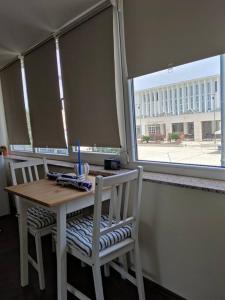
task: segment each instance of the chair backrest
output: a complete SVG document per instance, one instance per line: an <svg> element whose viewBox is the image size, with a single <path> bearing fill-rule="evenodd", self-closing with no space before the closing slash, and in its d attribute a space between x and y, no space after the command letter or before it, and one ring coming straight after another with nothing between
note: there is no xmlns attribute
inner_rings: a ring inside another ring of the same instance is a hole
<svg viewBox="0 0 225 300"><path fill-rule="evenodd" d="M99 245L100 237L105 234L109 233L122 227L129 224L132 224L132 238L134 239L138 238L138 229L140 209L141 196L142 190L142 186L143 168L139 166L137 169L129 171L123 174L115 175L107 177L97 176L96 178L94 211L93 224L94 222L93 229L92 256L99 256ZM100 228L100 224L102 212L102 196L105 189L110 189L111 193L111 196L109 200L108 216L109 216L108 226L102 229ZM128 207L130 212L128 216L128 214ZM132 195L131 192L131 187L132 189Z"/></svg>
<svg viewBox="0 0 225 300"><path fill-rule="evenodd" d="M47 174L48 172L48 168L47 163L45 158L43 159L34 159L22 162L16 162L12 161L9 163L13 186L18 184L18 177L20 180L19 179L19 183L23 183L32 182L40 179L40 175L38 171L38 166L43 166L44 170L44 173ZM15 196L15 202L17 213L18 211L18 196ZM20 172L16 171L19 170Z"/></svg>
<svg viewBox="0 0 225 300"><path fill-rule="evenodd" d="M37 180L41 179L40 178L38 170L38 166L43 166L45 174L47 174L48 170L46 159L45 158L43 159L34 159L22 162L14 162L12 161L9 163L10 167L11 174L13 186L18 184L18 179L17 175L19 175L19 173L16 173L16 170L21 170L22 178L23 183L31 182Z"/></svg>

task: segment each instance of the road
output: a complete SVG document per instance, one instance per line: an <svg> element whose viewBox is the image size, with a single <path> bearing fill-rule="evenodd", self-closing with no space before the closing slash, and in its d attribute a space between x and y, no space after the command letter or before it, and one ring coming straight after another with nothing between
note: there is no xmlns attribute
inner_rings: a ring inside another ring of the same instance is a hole
<svg viewBox="0 0 225 300"><path fill-rule="evenodd" d="M212 143L203 144L197 143L184 143L181 145L158 145L156 144L152 145L148 144L138 145L138 156L139 160L146 160L166 162L181 163L193 164L206 165L220 166L221 153L218 149L218 145L215 145L212 141Z"/></svg>

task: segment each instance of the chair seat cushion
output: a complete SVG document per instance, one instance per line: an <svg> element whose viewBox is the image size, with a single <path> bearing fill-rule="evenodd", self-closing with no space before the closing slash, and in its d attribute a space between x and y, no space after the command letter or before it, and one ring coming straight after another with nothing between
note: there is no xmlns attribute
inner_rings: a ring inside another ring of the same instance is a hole
<svg viewBox="0 0 225 300"><path fill-rule="evenodd" d="M87 216L79 218L67 221L67 242L68 246L73 247L81 251L84 255L91 256L92 254L92 247L93 225L93 216ZM132 225L129 224L104 235L103 234L100 238L99 252L122 241L131 236ZM108 215L101 215L100 228L102 229L108 227L109 219ZM54 237L56 234L56 227L54 226L52 230ZM115 220L113 219L112 223L115 224Z"/></svg>
<svg viewBox="0 0 225 300"><path fill-rule="evenodd" d="M56 214L53 212L43 208L39 207L31 207L33 208L29 208L27 212L27 217L28 225L33 227L36 229L41 229L47 227L56 223ZM81 210L73 212L67 214L67 218L68 220L72 218L73 218L81 213Z"/></svg>
<svg viewBox="0 0 225 300"><path fill-rule="evenodd" d="M56 217L55 213L40 207L32 207L28 209L27 214L27 219L28 225L33 227L37 229L45 228L46 227L52 225L56 223Z"/></svg>
<svg viewBox="0 0 225 300"><path fill-rule="evenodd" d="M75 217L76 217L82 213L82 210L78 210L78 211L71 212L67 214L67 220L71 219Z"/></svg>

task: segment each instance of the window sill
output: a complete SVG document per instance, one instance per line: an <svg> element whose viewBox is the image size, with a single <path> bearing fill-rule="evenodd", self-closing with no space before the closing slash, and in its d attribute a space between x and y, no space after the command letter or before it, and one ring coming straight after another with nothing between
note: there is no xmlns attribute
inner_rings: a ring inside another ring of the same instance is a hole
<svg viewBox="0 0 225 300"><path fill-rule="evenodd" d="M36 159L40 158L41 160L44 156L48 161L53 161L58 162L56 161L64 162L68 162L68 164L72 164L77 157L77 153L75 152L74 152L69 155L59 155L47 154L41 153L43 154L31 152L27 153L25 152L11 151L9 156L7 157L21 157L21 160L32 159ZM98 165L104 165L104 159L116 158L119 156L118 155L106 153L87 152L83 152L81 153L82 157L82 160L89 163L89 164Z"/></svg>
<svg viewBox="0 0 225 300"><path fill-rule="evenodd" d="M210 179L206 179L189 176L177 175L160 173L145 171L144 174L143 179L145 182L149 182L174 186L193 189L224 194L225 194L225 181L223 180ZM113 170L104 170L104 166L90 165L90 173L94 175L105 175L120 174L128 171L128 169L122 169L117 171ZM47 163L50 165L65 167L69 168L73 168L73 163L71 162L62 161L47 159ZM9 155L4 158L10 160L29 160L33 157L20 156L16 155Z"/></svg>
<svg viewBox="0 0 225 300"><path fill-rule="evenodd" d="M201 178L193 177L178 175L167 174L148 172L144 172L144 181L156 183L169 185L193 189L205 191L225 194L225 180L205 179Z"/></svg>
<svg viewBox="0 0 225 300"><path fill-rule="evenodd" d="M210 192L225 194L225 180L206 179L194 177L168 174L151 172L147 171L144 171L143 180L145 182L149 182L174 186L185 188L200 190ZM105 175L102 173L111 174L120 174L125 172L129 170L127 169L122 169L118 171L107 171L101 166L91 166L91 168L92 174L99 175Z"/></svg>
<svg viewBox="0 0 225 300"><path fill-rule="evenodd" d="M185 164L167 163L163 162L143 161L134 161L129 163L128 168L132 169L139 165L143 166L146 172L150 172L162 174L168 174L187 177L198 178L213 180L225 180L225 168L223 167L218 167L214 166Z"/></svg>

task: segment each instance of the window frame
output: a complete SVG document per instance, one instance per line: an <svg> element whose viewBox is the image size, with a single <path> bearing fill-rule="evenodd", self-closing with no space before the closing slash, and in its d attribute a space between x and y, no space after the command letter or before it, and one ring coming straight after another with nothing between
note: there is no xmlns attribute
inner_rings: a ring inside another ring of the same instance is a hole
<svg viewBox="0 0 225 300"><path fill-rule="evenodd" d="M139 165L143 166L145 171L161 173L185 176L197 177L201 178L214 179L225 180L225 167L222 166L220 167L197 165L160 162L138 160L137 151L136 125L135 118L135 109L134 92L134 88L133 79L128 79L126 56L124 24L123 5L123 0L119 0L119 12L120 30L122 63L123 81L124 91L125 111L126 125L127 147L127 151L129 159L127 166L129 168L135 168ZM167 100L169 105L169 94ZM221 116L223 111L221 106ZM225 64L225 56L224 58L224 66ZM225 118L224 120L224 127L225 125ZM221 123L221 129L223 126ZM199 98L199 103L201 100ZM185 107L182 109L185 110ZM185 86L184 91L185 93ZM222 71L221 74L222 77Z"/></svg>

